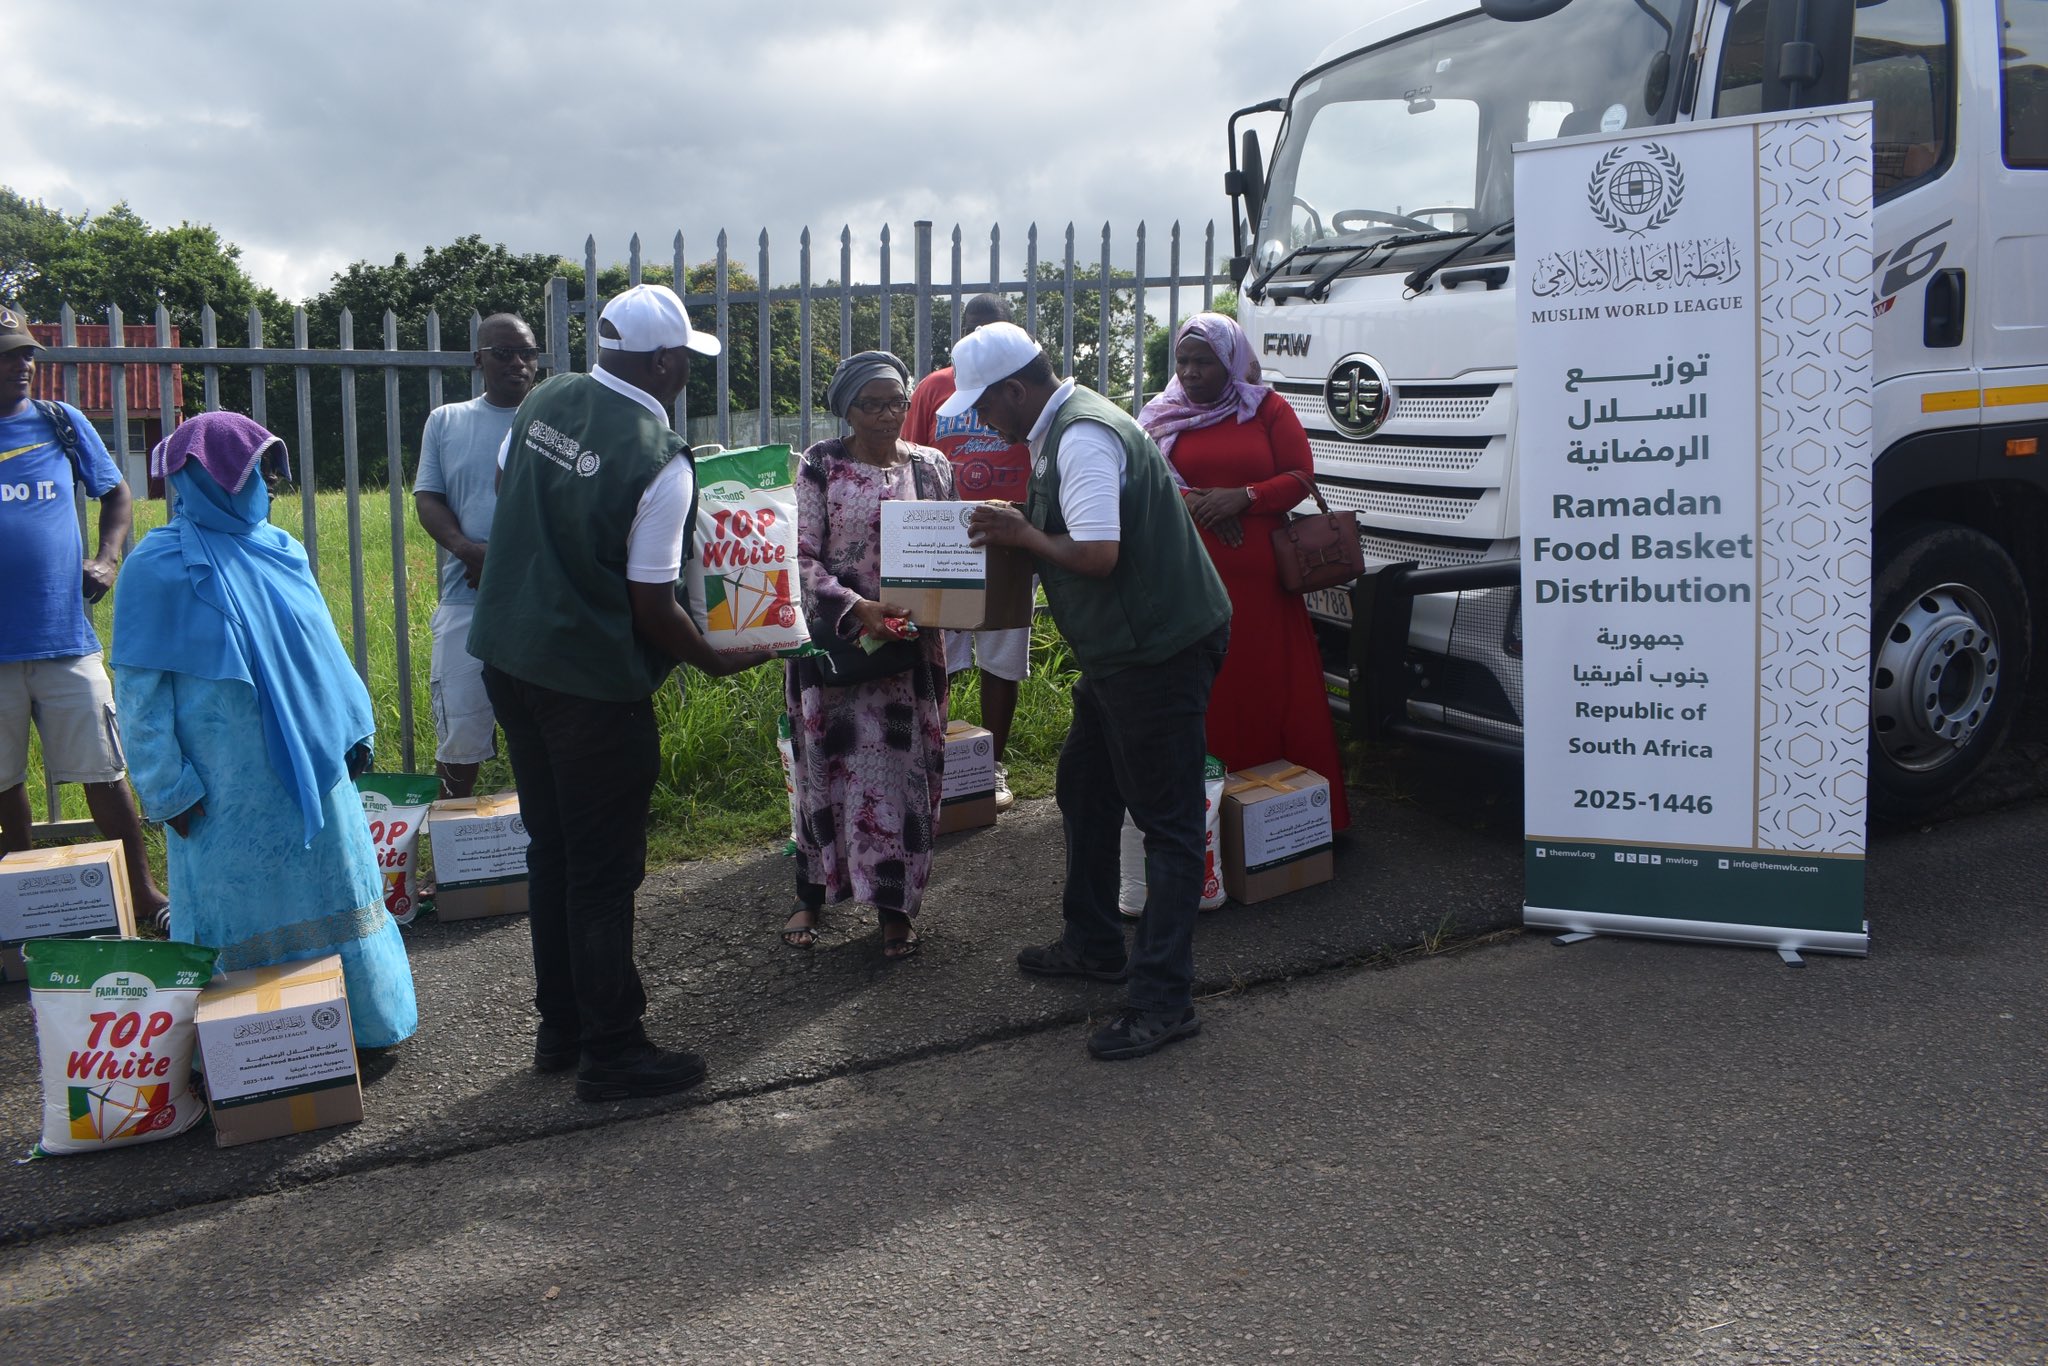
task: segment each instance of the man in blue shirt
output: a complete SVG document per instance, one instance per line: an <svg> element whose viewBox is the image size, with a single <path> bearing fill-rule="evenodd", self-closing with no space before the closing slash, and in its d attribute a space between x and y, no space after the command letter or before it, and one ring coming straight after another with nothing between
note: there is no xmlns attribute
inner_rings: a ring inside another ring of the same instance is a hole
<svg viewBox="0 0 2048 1366"><path fill-rule="evenodd" d="M483 378L483 393L467 401L443 405L428 414L414 486L417 519L439 546L439 605L433 616L430 700L437 737L437 768L444 797L467 797L473 792L480 764L495 753L495 717L483 684L483 662L468 653L467 641L496 504L497 452L506 441L518 409L536 380L539 352L531 327L516 314L502 313L481 321L474 358Z"/></svg>
<svg viewBox="0 0 2048 1366"><path fill-rule="evenodd" d="M41 736L45 771L55 783L83 783L90 813L102 832L124 844L136 913L142 922L159 924L167 899L150 878L138 812L125 778L111 691L87 608L109 592L131 525L130 491L95 430L75 407L57 405L76 439L76 466L54 419L31 401L37 343L19 311L0 305L0 854L29 849L32 814L25 783L30 722ZM75 508L74 481L100 503L99 554L87 558Z"/></svg>

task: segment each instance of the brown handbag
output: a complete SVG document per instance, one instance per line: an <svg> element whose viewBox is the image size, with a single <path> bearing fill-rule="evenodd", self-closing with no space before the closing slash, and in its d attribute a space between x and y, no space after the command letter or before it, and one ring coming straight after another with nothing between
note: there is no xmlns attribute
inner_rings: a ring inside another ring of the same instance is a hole
<svg viewBox="0 0 2048 1366"><path fill-rule="evenodd" d="M1313 480L1295 471L1287 471L1306 487L1321 511L1291 519L1271 534L1280 585L1290 593L1304 593L1349 583L1364 573L1364 558L1355 511L1332 512Z"/></svg>

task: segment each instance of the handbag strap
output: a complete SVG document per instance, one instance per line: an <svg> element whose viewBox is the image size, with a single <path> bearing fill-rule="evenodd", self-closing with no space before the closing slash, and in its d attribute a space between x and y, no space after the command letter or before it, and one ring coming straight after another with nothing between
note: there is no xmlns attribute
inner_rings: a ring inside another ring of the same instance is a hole
<svg viewBox="0 0 2048 1366"><path fill-rule="evenodd" d="M936 471L932 469L928 457L914 449L909 459L912 467L913 480L918 501L941 501L941 493L936 476Z"/></svg>
<svg viewBox="0 0 2048 1366"><path fill-rule="evenodd" d="M1324 497L1312 477L1297 470L1286 470L1286 474L1303 484L1321 512L1327 514L1331 510Z"/></svg>

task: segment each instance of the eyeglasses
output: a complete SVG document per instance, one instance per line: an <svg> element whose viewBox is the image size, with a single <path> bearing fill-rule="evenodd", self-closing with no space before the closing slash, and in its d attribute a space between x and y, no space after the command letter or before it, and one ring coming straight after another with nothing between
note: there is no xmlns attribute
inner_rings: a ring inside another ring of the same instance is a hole
<svg viewBox="0 0 2048 1366"><path fill-rule="evenodd" d="M907 412L910 402L908 396L898 396L890 398L864 398L855 400L851 406L856 410L867 415L899 415Z"/></svg>
<svg viewBox="0 0 2048 1366"><path fill-rule="evenodd" d="M487 354L502 363L510 364L516 361L535 362L541 353L537 347L518 347L498 345L481 348L482 354Z"/></svg>

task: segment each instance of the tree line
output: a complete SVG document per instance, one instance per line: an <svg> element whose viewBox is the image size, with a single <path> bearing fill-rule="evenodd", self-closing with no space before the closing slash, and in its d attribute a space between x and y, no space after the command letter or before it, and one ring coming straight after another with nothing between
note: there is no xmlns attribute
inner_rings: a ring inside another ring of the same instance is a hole
<svg viewBox="0 0 2048 1366"><path fill-rule="evenodd" d="M260 313L266 346L291 346L294 304L247 274L239 247L206 224L154 228L123 201L97 214L65 214L0 185L0 299L37 321L55 322L67 302L82 321L104 321L107 304L118 304L129 324L152 322L161 304L184 345L200 344L202 308L213 308L219 345L250 344L249 311ZM311 347L339 347L341 314L349 312L358 349L381 349L384 312L395 314L399 350L425 350L427 313L438 311L442 348L465 352L470 314L518 313L542 334L549 282L566 277L572 302L584 294L582 265L550 253L519 253L474 234L381 264L361 259L333 276L326 288L303 302ZM798 412L803 364L798 305L794 300L771 304L769 364L774 413ZM313 478L325 489L344 482L340 382L330 370L313 373ZM756 308L748 304L730 309L725 335L732 409L754 410L759 387ZM1099 263L1077 268L1074 312L1075 374L1092 385L1102 335ZM817 408L840 356L836 279L815 285L811 385ZM360 476L366 485L382 483L385 467L383 392L372 371L357 383ZM1110 392L1127 395L1131 386L1130 338L1139 307L1136 291L1111 289ZM1037 338L1056 359L1062 356L1065 321L1059 264L1040 261ZM424 372L401 372L399 428L409 475L429 403ZM270 367L265 394L272 425L289 439L296 438L296 392L289 368ZM853 349L873 348L880 340L879 300L868 295L853 300ZM1147 390L1155 393L1167 379L1168 343L1164 328L1147 316ZM693 371L687 403L693 416L716 411L717 366L703 363ZM249 412L251 379L245 369L220 371L221 405ZM911 294L892 292L892 341L907 360L912 329ZM931 367L949 363L948 296L935 296ZM598 273L599 297L610 298L628 286L628 266L613 262ZM716 266L708 262L688 266L685 294L712 292ZM185 412L203 407L203 378L195 366L183 375ZM466 368L445 375L444 401L470 397ZM746 269L728 262L728 289L750 291L757 283ZM674 286L670 265L648 263L642 280ZM583 317L571 314L571 354L583 355ZM692 306L693 324L712 330L714 309ZM1111 280L1129 282L1132 273L1113 269Z"/></svg>

